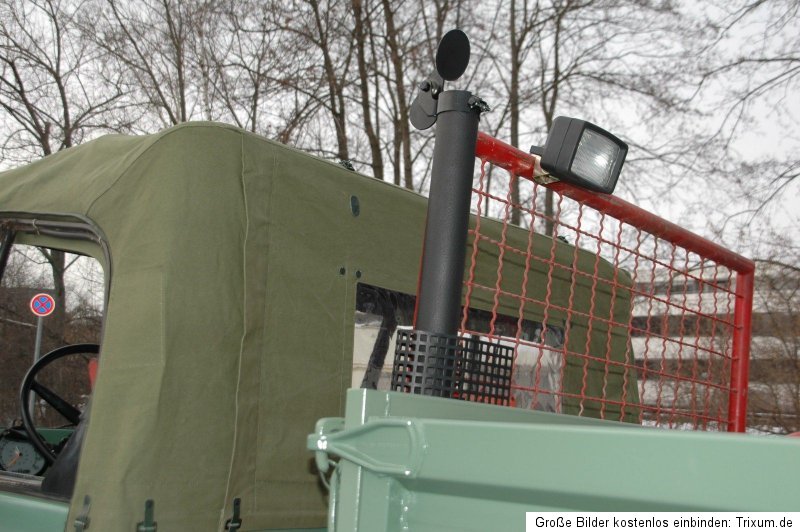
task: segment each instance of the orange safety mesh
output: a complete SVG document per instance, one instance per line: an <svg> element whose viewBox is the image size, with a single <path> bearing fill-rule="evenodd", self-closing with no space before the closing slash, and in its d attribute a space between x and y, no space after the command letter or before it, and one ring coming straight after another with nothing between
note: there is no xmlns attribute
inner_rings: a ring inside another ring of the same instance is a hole
<svg viewBox="0 0 800 532"><path fill-rule="evenodd" d="M553 190L551 215L544 212L546 188L481 160L481 172L474 185L472 207L475 218L469 233L464 310L460 334L514 346L514 362L511 381L511 405L673 428L729 431L732 374L736 272L720 263L642 229L636 221L603 213ZM475 310L469 310L476 298L492 303L490 316L481 322L474 320ZM519 183L519 202L512 201L511 183ZM525 236L511 223L516 211ZM565 259L565 243L575 247Z"/></svg>

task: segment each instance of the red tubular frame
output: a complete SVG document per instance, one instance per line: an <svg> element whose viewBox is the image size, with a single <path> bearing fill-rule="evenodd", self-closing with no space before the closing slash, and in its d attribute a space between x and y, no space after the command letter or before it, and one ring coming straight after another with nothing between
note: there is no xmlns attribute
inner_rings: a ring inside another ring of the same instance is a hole
<svg viewBox="0 0 800 532"><path fill-rule="evenodd" d="M755 266L754 262L688 230L670 222L615 196L593 192L564 182L553 182L545 186L576 201L701 256L711 260L736 272L734 320L735 328L732 345L731 384L728 413L728 432L744 432L746 427L747 392L749 376L749 359L751 335L751 323ZM501 167L513 174L533 181L538 164L537 157L479 131L476 149L476 157Z"/></svg>
<svg viewBox="0 0 800 532"><path fill-rule="evenodd" d="M749 360L751 336L751 322L754 287L754 270L747 272L737 272L736 291L736 299L734 315L735 331L733 339L731 375L732 379L728 413L729 417L729 432L744 432L746 427L746 414L749 376Z"/></svg>

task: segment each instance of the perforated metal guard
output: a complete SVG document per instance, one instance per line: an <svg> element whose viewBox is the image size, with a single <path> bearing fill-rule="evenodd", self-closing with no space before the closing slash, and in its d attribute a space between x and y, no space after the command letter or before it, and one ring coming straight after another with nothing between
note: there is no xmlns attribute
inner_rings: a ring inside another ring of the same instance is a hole
<svg viewBox="0 0 800 532"><path fill-rule="evenodd" d="M437 335L421 331L402 330L398 333L392 377L392 390L420 394L424 388L427 394L493 404L508 405L510 400L511 378L514 351L513 347L468 337Z"/></svg>

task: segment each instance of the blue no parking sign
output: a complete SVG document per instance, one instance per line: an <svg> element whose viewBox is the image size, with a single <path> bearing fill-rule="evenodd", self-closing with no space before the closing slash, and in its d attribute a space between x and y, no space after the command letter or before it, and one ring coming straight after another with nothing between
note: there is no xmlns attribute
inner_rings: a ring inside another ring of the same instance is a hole
<svg viewBox="0 0 800 532"><path fill-rule="evenodd" d="M45 317L49 315L54 311L56 306L54 298L48 294L44 293L39 293L32 298L30 302L30 308L33 314L39 317Z"/></svg>

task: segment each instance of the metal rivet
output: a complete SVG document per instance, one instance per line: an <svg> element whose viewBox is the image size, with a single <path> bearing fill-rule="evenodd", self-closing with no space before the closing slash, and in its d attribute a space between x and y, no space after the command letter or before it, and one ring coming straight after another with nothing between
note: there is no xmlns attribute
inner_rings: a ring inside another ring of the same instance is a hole
<svg viewBox="0 0 800 532"><path fill-rule="evenodd" d="M360 213L360 203L358 197L354 195L353 194L350 198L350 203L351 213L352 213L354 217L358 217Z"/></svg>
<svg viewBox="0 0 800 532"><path fill-rule="evenodd" d="M361 278L362 274L361 270L357 270L355 273L356 278Z"/></svg>

